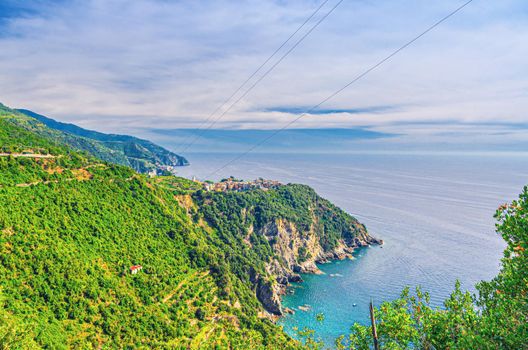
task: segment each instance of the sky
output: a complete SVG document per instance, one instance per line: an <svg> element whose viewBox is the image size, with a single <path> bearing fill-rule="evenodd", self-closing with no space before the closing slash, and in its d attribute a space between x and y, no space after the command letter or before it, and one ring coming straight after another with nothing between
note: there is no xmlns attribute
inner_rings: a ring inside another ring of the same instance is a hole
<svg viewBox="0 0 528 350"><path fill-rule="evenodd" d="M271 53L321 4L323 0L170 1L166 0L88 0L84 1L0 0L0 102L15 108L26 108L58 120L105 132L118 132L148 137L167 143L167 130L194 130L208 126L204 122ZM512 150L524 148L528 143L528 5L525 0L475 0L460 12L371 73L290 127L302 129L356 129L392 137L380 138L393 145L407 143L421 147L454 143ZM460 0L345 0L266 77L211 128L220 130L279 129L465 2ZM279 57L338 1L330 0L280 53Z"/></svg>

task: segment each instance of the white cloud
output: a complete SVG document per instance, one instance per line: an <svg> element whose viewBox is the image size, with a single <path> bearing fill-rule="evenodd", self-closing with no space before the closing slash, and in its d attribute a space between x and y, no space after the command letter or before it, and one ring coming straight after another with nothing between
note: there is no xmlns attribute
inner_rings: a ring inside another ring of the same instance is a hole
<svg viewBox="0 0 528 350"><path fill-rule="evenodd" d="M144 1L92 1L60 2L50 6L37 1L29 14L13 16L1 24L0 49L0 100L10 106L27 108L52 117L103 131L122 131L127 128L196 127L313 11L320 1ZM528 55L528 13L523 0L480 0L474 2L450 20L327 104L326 108L354 108L376 106L399 106L394 110L371 114L334 114L310 116L297 123L297 127L349 127L364 125L401 132L413 132L405 126L410 123L448 121L482 123L493 121L508 123L527 121L528 104L528 71L525 66ZM435 2L422 0L376 1L346 1L267 78L216 125L225 128L275 128L292 119L289 114L263 111L278 106L312 106L463 2L458 0ZM446 124L440 123L430 127L441 133Z"/></svg>

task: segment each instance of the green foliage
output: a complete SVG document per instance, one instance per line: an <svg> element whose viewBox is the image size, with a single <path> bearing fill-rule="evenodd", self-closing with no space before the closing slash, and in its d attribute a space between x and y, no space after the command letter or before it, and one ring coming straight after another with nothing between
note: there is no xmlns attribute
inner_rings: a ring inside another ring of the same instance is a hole
<svg viewBox="0 0 528 350"><path fill-rule="evenodd" d="M61 181L24 187L8 186L0 189L0 226L1 234L0 277L6 300L5 309L27 324L35 324L38 331L31 340L44 347L59 348L61 344L70 347L96 346L101 343L114 347L156 346L176 343L191 344L192 338L199 335L202 325L191 321L206 322L228 334L227 343L243 342L242 333L261 327L261 332L277 343L290 341L276 327L263 324L256 316L259 305L249 287L232 276L231 266L224 264L222 245L213 232L207 234L199 227L192 224L174 198L162 189L150 189L140 177L125 178L115 175L116 171L109 171L106 177L101 174L89 181ZM229 321L212 321L215 316L243 320L242 328L238 329ZM134 264L141 264L145 268L136 275L131 275L127 268ZM249 307L241 310L234 308L231 298ZM203 342L213 342L215 338L203 338Z"/></svg>
<svg viewBox="0 0 528 350"><path fill-rule="evenodd" d="M297 330L297 334L301 340L305 348L311 350L318 350L323 349L324 344L322 340L318 339L316 339L314 331L308 328L305 328L301 330Z"/></svg>
<svg viewBox="0 0 528 350"><path fill-rule="evenodd" d="M22 322L16 317L6 310L5 305L5 299L0 289L0 349L35 349L39 347L33 339L35 335L30 325Z"/></svg>
<svg viewBox="0 0 528 350"><path fill-rule="evenodd" d="M192 194L197 191L202 189L202 185L200 183L183 178L179 177L171 176L157 176L150 179L150 182L164 188L171 190L176 194L180 195L187 194Z"/></svg>
<svg viewBox="0 0 528 350"><path fill-rule="evenodd" d="M299 262L303 262L311 258L311 254L304 245L299 248Z"/></svg>
<svg viewBox="0 0 528 350"><path fill-rule="evenodd" d="M476 305L482 309L482 322L481 329L482 337L490 342L504 348L528 348L528 217L528 187L525 187L518 200L514 201L509 205L502 205L496 213L497 222L497 231L501 234L507 245L502 262L502 269L498 276L489 282L482 282L476 286L480 294Z"/></svg>
<svg viewBox="0 0 528 350"><path fill-rule="evenodd" d="M10 121L13 119L11 115L5 115L0 105L0 153L11 153L22 152L27 149L37 148L35 149L43 154L57 154L66 153L67 149L59 145L48 139L40 137L29 131L19 127L18 127Z"/></svg>
<svg viewBox="0 0 528 350"><path fill-rule="evenodd" d="M37 124L29 118L8 113L1 118L0 140L7 153L29 153L24 156L0 156L0 283L5 301L1 308L0 334L4 347L57 348L120 348L124 347L173 348L297 348L301 346L268 320L258 317L262 307L255 294L255 275L272 283L264 265L274 257L270 242L255 231L278 219L291 220L301 231L313 229L323 243L353 236L358 222L319 197L307 186L290 185L266 192L258 190L241 193L205 193L198 183L172 176L147 178L126 167L109 164L73 150L32 129ZM135 275L130 274L129 266L141 264L144 268ZM338 231L344 227L345 237ZM28 122L32 127L19 126Z"/></svg>
<svg viewBox="0 0 528 350"><path fill-rule="evenodd" d="M340 240L350 241L361 235L366 235L366 229L357 220L318 195L309 186L294 184L290 184L266 191L254 190L243 192L196 192L195 197L206 220L213 226L219 228L219 232L237 232L236 236L224 238L230 241L239 240L244 237L251 226L257 231L263 229L266 225L279 219L283 219L295 224L299 232L308 232L313 230L325 251L335 248ZM262 237L251 236L254 251L261 257L270 255L269 247ZM305 260L311 257L307 251L300 251L301 258Z"/></svg>

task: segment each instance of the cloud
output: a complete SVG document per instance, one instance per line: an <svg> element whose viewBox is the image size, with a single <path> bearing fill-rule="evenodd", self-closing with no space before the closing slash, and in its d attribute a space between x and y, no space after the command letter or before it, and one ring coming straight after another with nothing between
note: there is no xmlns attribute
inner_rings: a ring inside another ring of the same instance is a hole
<svg viewBox="0 0 528 350"><path fill-rule="evenodd" d="M238 86L321 2L313 0L271 1L168 1L81 0L75 1L3 1L0 5L0 101L14 107L27 108L60 120L107 132L122 132L132 128L139 131L154 128L197 128ZM426 131L444 138L447 131L465 135L472 128L487 135L502 128L492 124L524 123L528 118L528 74L525 61L528 56L528 11L524 0L479 0L376 70L294 125L298 128L354 128L365 125L377 131L420 136ZM346 1L245 98L214 126L228 129L279 128L300 113L305 106L313 106L459 5L463 1L384 0L380 1ZM503 132L524 133L509 129Z"/></svg>
<svg viewBox="0 0 528 350"><path fill-rule="evenodd" d="M192 152L238 152L252 146L259 140L268 139L268 142L257 150L257 152L313 152L317 153L326 152L333 152L337 149L344 150L366 140L373 140L393 138L398 135L370 130L366 128L356 128L352 129L292 129L283 131L280 137L274 137L274 130L259 129L241 130L210 130L188 129L150 129L145 136L157 140L165 146L178 152L186 150L186 145L193 141Z"/></svg>

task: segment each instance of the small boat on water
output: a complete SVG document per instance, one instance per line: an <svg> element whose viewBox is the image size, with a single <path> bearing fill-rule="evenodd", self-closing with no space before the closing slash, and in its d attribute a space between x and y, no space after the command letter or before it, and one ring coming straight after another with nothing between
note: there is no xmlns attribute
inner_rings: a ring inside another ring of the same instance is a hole
<svg viewBox="0 0 528 350"><path fill-rule="evenodd" d="M357 304L355 303L352 304L353 307L357 307Z"/></svg>
<svg viewBox="0 0 528 350"><path fill-rule="evenodd" d="M302 311L306 311L305 312L310 310L310 305L306 304L304 305L298 306L298 309Z"/></svg>

